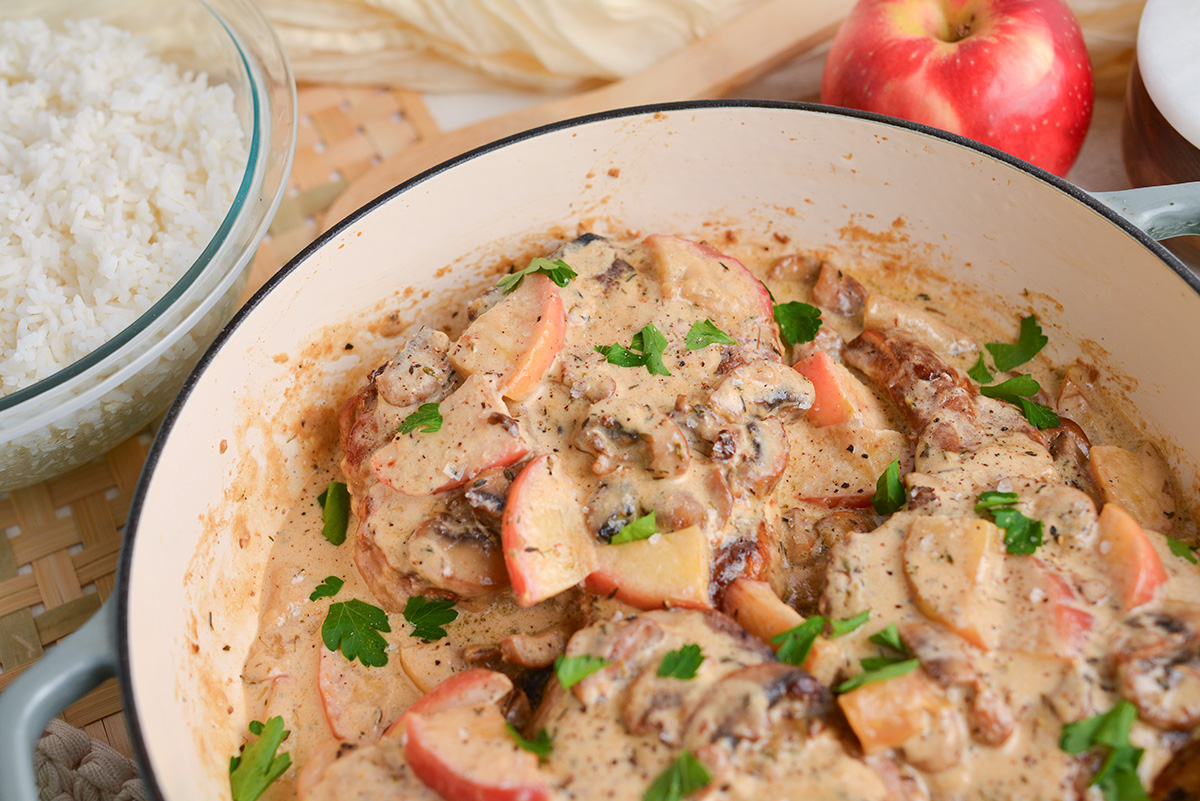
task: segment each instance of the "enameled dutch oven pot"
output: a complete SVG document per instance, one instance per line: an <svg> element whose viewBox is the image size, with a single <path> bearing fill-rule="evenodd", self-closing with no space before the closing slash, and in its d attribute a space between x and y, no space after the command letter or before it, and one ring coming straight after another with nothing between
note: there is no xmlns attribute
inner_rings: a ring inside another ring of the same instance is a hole
<svg viewBox="0 0 1200 801"><path fill-rule="evenodd" d="M481 268L533 252L533 246L593 225L616 232L779 234L800 246L900 247L933 270L986 290L998 303L1036 311L1050 335L1049 357L1062 365L1082 356L1105 367L1108 386L1163 447L1188 497L1200 498L1200 426L1195 424L1195 399L1200 396L1200 282L1152 238L1199 230L1200 183L1099 198L993 150L932 130L859 113L790 104L721 101L621 110L539 129L469 153L411 180L344 220L273 278L234 319L203 358L170 412L150 452L130 513L117 591L94 619L18 678L0 700L0 799L27 801L36 797L29 753L48 719L87 689L113 673L119 676L135 748L151 796L163 799L229 798L228 761L241 742L247 717L239 675L256 629L261 578L272 534L298 494L313 453L287 399L321 388L335 373L373 368L335 347L322 358L310 358L318 332L356 320L378 320L382 309L399 308L403 315L481 277Z"/></svg>

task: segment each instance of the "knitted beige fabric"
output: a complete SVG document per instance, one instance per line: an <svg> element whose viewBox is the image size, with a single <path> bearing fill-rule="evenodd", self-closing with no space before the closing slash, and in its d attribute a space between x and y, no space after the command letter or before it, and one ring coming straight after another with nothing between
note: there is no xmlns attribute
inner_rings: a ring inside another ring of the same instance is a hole
<svg viewBox="0 0 1200 801"><path fill-rule="evenodd" d="M57 719L53 719L35 748L34 764L41 801L146 801L147 795L142 781L138 778L134 763L107 745L91 738L83 732Z"/></svg>

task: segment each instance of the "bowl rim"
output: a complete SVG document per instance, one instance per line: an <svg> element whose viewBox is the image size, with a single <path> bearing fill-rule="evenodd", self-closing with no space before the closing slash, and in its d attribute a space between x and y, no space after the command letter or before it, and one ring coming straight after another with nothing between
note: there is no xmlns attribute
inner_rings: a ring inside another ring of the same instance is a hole
<svg viewBox="0 0 1200 801"><path fill-rule="evenodd" d="M168 410L148 452L131 501L116 576L116 595L117 678L130 732L133 752L149 797L155 801L169 801L162 792L142 734L130 659L130 590L133 553L150 481L182 410L212 361L236 331L261 302L316 252L372 211L433 177L456 166L504 147L549 133L583 126L594 122L692 110L758 108L834 115L880 123L960 145L1002 162L1043 181L1089 207L1151 251L1199 297L1200 278L1158 242L1083 189L1043 169L980 142L925 125L870 112L803 102L734 98L668 102L625 107L558 121L505 137L453 157L391 188L333 225L274 274L251 297L207 347Z"/></svg>
<svg viewBox="0 0 1200 801"><path fill-rule="evenodd" d="M251 124L246 161L230 207L202 251L166 293L116 335L82 357L33 383L0 397L0 415L28 405L50 392L101 374L125 353L124 348L190 295L200 278L208 272L228 236L239 223L244 209L253 208L253 193L266 166L266 160L271 154L267 139L268 127L269 90L262 78L252 66L244 44L233 27L207 0L198 0L198 4L210 14L232 45L250 90ZM233 259L221 274L223 279L240 267L241 259ZM108 379L124 378L128 365L118 364ZM163 339L173 338L166 334Z"/></svg>

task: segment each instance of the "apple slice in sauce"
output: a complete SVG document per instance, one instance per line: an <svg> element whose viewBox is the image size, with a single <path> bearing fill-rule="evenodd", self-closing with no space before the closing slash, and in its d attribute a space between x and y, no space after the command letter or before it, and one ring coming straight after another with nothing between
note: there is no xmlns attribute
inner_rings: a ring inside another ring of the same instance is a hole
<svg viewBox="0 0 1200 801"><path fill-rule="evenodd" d="M442 424L438 431L429 432L418 429L408 433L399 433L371 457L371 468L379 480L396 491L409 496L423 496L458 488L488 468L509 466L525 457L530 451L494 384L494 377L478 373L471 376L440 405Z"/></svg>
<svg viewBox="0 0 1200 801"><path fill-rule="evenodd" d="M587 577L586 586L593 593L604 596L615 594L616 598L643 610L665 607L710 608L711 548L707 536L699 526L692 526L674 532L656 535L650 538L616 545L599 546L595 549L598 568Z"/></svg>
<svg viewBox="0 0 1200 801"><path fill-rule="evenodd" d="M478 704L451 698L449 704L430 704L436 708L419 711L414 710L405 715L405 758L413 772L428 786L448 801L540 801L553 797L549 781L540 769L537 756L520 748L508 731L497 699L491 700L481 697Z"/></svg>
<svg viewBox="0 0 1200 801"><path fill-rule="evenodd" d="M718 251L707 245L674 236L656 234L647 237L645 243L657 272L664 299L680 297L693 303L708 315L716 325L743 345L754 346L763 338L762 346L781 352L773 315L773 304L766 286L737 260Z"/></svg>
<svg viewBox="0 0 1200 801"><path fill-rule="evenodd" d="M520 606L527 607L551 597L579 583L595 569L597 548L587 527L581 503L577 499L572 485L555 471L557 466L549 455L541 455L532 460L511 484L503 516L501 537L505 560L514 596Z"/></svg>
<svg viewBox="0 0 1200 801"><path fill-rule="evenodd" d="M321 648L318 659L317 688L325 716L332 732L339 740L356 742L375 740L403 709L420 697L420 690L402 676L397 676L394 667L369 667L349 660L339 652Z"/></svg>
<svg viewBox="0 0 1200 801"><path fill-rule="evenodd" d="M1123 609L1130 610L1153 600L1157 590L1168 578L1164 565L1148 534L1129 512L1114 503L1105 503L1098 519L1099 540L1097 548L1119 593Z"/></svg>
<svg viewBox="0 0 1200 801"><path fill-rule="evenodd" d="M533 394L542 378L553 363L564 343L566 316L560 294L554 283L543 274L525 276L518 287L472 322L449 351L449 360L457 370L466 375L482 373L494 375L501 395L517 402L524 401Z"/></svg>
<svg viewBox="0 0 1200 801"><path fill-rule="evenodd" d="M513 691L513 684L505 674L483 668L474 668L453 675L435 686L407 709L384 733L384 737L395 737L405 733L409 716L417 714L429 715L460 707L475 707L499 704Z"/></svg>

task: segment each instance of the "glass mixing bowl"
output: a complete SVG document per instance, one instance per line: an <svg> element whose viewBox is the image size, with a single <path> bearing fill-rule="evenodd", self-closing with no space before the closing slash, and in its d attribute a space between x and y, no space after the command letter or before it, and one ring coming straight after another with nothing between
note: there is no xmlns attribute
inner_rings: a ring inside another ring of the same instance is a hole
<svg viewBox="0 0 1200 801"><path fill-rule="evenodd" d="M295 84L281 44L253 0L174 0L146 3L141 0L53 0L37 2L3 0L0 4L0 18L41 17L53 25L69 18L96 18L146 38L153 53L186 69L207 72L210 82L226 82L235 92L237 111L245 130L248 156L233 203L206 248L166 295L111 340L69 366L25 388L0 398L0 491L26 486L65 472L104 453L143 428L171 402L204 349L236 311L244 291L252 259L283 196L295 148L296 116Z"/></svg>

